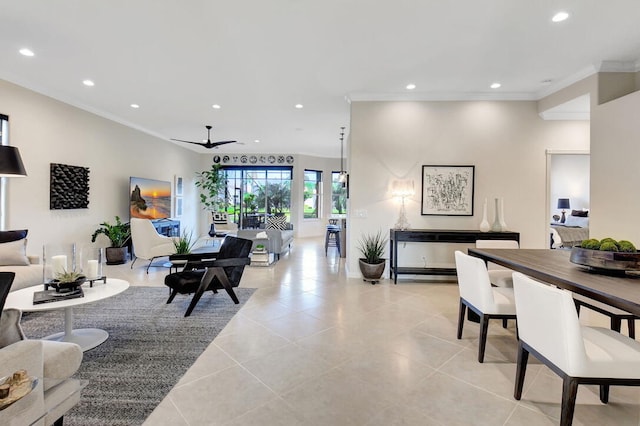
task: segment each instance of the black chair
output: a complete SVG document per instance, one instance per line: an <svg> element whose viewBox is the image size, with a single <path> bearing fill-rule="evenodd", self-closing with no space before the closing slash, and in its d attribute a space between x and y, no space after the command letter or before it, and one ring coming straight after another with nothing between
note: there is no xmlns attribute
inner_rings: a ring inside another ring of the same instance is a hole
<svg viewBox="0 0 640 426"><path fill-rule="evenodd" d="M205 291L210 290L214 293L219 289L224 289L229 295L236 305L240 302L232 288L239 285L245 266L250 264L250 255L253 243L251 240L227 236L222 243L220 251L214 260L196 261L188 261L183 271L170 274L165 277L165 283L171 290L167 304L172 302L177 294L188 294L195 293L184 317L189 316Z"/></svg>

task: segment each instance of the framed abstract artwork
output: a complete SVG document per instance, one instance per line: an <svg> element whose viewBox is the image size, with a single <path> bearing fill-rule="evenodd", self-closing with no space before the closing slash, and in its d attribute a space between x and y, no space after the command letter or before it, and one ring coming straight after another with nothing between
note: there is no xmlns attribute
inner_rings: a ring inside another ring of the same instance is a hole
<svg viewBox="0 0 640 426"><path fill-rule="evenodd" d="M473 216L474 178L475 166L450 166L422 165L422 215L459 216Z"/></svg>

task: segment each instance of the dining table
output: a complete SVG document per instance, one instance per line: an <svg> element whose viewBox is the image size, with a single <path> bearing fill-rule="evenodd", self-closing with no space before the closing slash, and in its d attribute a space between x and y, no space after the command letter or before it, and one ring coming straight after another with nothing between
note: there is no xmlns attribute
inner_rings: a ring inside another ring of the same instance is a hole
<svg viewBox="0 0 640 426"><path fill-rule="evenodd" d="M468 254L522 273L542 282L548 283L631 313L640 317L640 271L608 271L575 264L570 261L571 250L549 249L486 249L468 248Z"/></svg>

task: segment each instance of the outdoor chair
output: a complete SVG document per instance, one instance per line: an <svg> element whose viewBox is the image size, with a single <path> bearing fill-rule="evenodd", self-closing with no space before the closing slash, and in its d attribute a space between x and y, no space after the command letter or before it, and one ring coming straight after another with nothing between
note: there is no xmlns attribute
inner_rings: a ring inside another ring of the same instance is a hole
<svg viewBox="0 0 640 426"><path fill-rule="evenodd" d="M239 285L245 266L250 264L250 256L253 241L241 238L226 236L222 244L219 252L214 260L196 261L188 261L183 271L170 274L165 277L165 284L171 289L167 304L172 302L177 294L194 294L190 304L186 312L185 317L190 315L205 291L210 290L214 293L223 288L229 295L236 305L240 302L232 288Z"/></svg>

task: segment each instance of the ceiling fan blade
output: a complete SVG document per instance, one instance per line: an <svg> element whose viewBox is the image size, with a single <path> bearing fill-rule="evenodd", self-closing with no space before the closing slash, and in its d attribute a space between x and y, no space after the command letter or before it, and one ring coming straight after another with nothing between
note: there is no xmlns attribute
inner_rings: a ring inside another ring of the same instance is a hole
<svg viewBox="0 0 640 426"><path fill-rule="evenodd" d="M176 139L171 138L170 140L186 143L189 143L203 146L207 145L204 143L196 142L184 140Z"/></svg>
<svg viewBox="0 0 640 426"><path fill-rule="evenodd" d="M211 146L214 147L230 143L235 143L238 141L233 141L229 140L231 141L221 141L210 143Z"/></svg>

